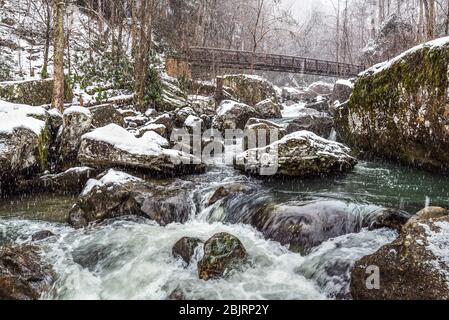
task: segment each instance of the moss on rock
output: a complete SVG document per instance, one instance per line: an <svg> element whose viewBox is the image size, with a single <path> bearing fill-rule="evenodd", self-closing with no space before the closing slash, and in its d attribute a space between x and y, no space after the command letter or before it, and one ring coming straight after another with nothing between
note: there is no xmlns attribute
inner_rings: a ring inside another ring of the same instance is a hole
<svg viewBox="0 0 449 320"><path fill-rule="evenodd" d="M371 154L401 161L405 163L423 167L427 169L447 172L449 167L449 135L448 73L449 63L449 45L432 47L425 45L419 49L410 51L402 59L398 59L387 68L376 73L367 72L358 79L348 104L339 109L336 114L335 124L338 132L345 142L354 148Z"/></svg>

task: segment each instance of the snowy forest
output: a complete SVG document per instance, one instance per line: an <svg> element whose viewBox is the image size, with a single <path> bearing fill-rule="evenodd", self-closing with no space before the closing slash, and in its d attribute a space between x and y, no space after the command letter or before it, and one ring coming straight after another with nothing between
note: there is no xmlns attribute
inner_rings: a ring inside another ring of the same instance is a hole
<svg viewBox="0 0 449 320"><path fill-rule="evenodd" d="M449 0L0 0L0 300L448 300L449 294ZM194 308L175 310L180 316L209 311Z"/></svg>

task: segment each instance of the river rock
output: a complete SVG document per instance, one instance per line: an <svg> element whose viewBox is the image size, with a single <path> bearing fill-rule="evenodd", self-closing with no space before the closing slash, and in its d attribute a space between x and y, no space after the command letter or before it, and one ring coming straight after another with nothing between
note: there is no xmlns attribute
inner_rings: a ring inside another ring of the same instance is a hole
<svg viewBox="0 0 449 320"><path fill-rule="evenodd" d="M225 277L232 271L242 266L248 259L248 255L243 245L237 237L227 233L219 233L207 240L204 246L204 256L202 260L198 262L198 268L199 278L203 280L210 280Z"/></svg>
<svg viewBox="0 0 449 320"><path fill-rule="evenodd" d="M232 89L234 96L242 103L252 106L254 106L258 103L267 99L273 99L273 101L277 101L277 96L276 91L274 87L270 82L263 78L257 76L249 75L227 75L223 77L223 85Z"/></svg>
<svg viewBox="0 0 449 320"><path fill-rule="evenodd" d="M447 38L442 38L416 47L387 62L375 66L359 76L355 84L349 103L338 109L335 116L336 129L343 141L355 149L376 156L396 160L437 172L449 172L449 113L449 108L447 101L449 86L449 81L447 77L449 42Z"/></svg>
<svg viewBox="0 0 449 320"><path fill-rule="evenodd" d="M112 123L116 124L122 127L125 127L125 123L124 116L115 108L113 104L105 104L92 107L89 109L92 114L92 125L96 128L102 127Z"/></svg>
<svg viewBox="0 0 449 320"><path fill-rule="evenodd" d="M357 163L356 159L350 155L350 149L339 143L327 140L320 137L311 132L305 131L300 131L288 135L266 147L249 150L237 156L235 167L240 170L251 174L264 175L269 175L297 177L309 177L343 173L352 170Z"/></svg>
<svg viewBox="0 0 449 320"><path fill-rule="evenodd" d="M254 120L250 119L245 127L244 134L243 146L244 150L248 150L250 148L259 148L268 145L277 141L287 135L286 131L283 127L269 121L254 123L253 124Z"/></svg>
<svg viewBox="0 0 449 320"><path fill-rule="evenodd" d="M296 103L300 103L302 102L309 103L313 101L318 95L318 94L312 91L305 88L299 88L285 87L283 88L282 89L282 97L284 101L288 101Z"/></svg>
<svg viewBox="0 0 449 320"><path fill-rule="evenodd" d="M6 82L0 82L0 99L2 99L14 103L36 106L50 104L51 102L53 90L53 79L43 79L39 80L30 80ZM67 81L65 87L65 95L64 99L66 103L72 102L73 97L73 93Z"/></svg>
<svg viewBox="0 0 449 320"><path fill-rule="evenodd" d="M320 81L313 83L308 87L308 90L315 92L318 95L324 96L328 96L332 94L334 85L332 84Z"/></svg>
<svg viewBox="0 0 449 320"><path fill-rule="evenodd" d="M63 124L61 133L58 138L59 144L58 152L59 156L59 166L63 171L78 164L77 157L81 142L81 137L92 129L92 115L88 108L74 106L65 110L63 116Z"/></svg>
<svg viewBox="0 0 449 320"><path fill-rule="evenodd" d="M83 189L89 179L96 176L98 171L89 167L74 167L76 168L71 168L61 173L55 174L47 174L29 181L24 181L19 184L19 188L23 193L32 192L48 192L60 194L79 194Z"/></svg>
<svg viewBox="0 0 449 320"><path fill-rule="evenodd" d="M210 206L214 204L220 200L227 197L231 195L234 195L239 193L243 193L248 192L249 188L242 184L238 183L234 183L232 184L228 184L224 186L222 186L215 190L213 194L210 198L208 204Z"/></svg>
<svg viewBox="0 0 449 320"><path fill-rule="evenodd" d="M360 300L449 300L449 262L447 254L449 250L449 211L441 208L427 208L408 221L395 241L383 247L373 254L365 257L357 262L352 273L351 290L352 298ZM368 276L373 272L368 268L374 266L378 268L380 279L379 288L370 290L367 285Z"/></svg>
<svg viewBox="0 0 449 320"><path fill-rule="evenodd" d="M321 99L318 101L316 101L306 104L305 108L312 109L316 110L320 112L328 112L330 108L329 103L330 102L326 99Z"/></svg>
<svg viewBox="0 0 449 320"><path fill-rule="evenodd" d="M332 104L336 102L337 101L340 103L344 103L348 101L350 101L349 100L354 88L354 82L350 80L345 80L341 79L336 82L336 83L333 89L332 95L331 98L331 102Z"/></svg>
<svg viewBox="0 0 449 320"><path fill-rule="evenodd" d="M155 221L161 225L166 225L174 222L183 223L186 221L194 209L194 204L189 195L189 185L181 181L169 183L158 184L147 182L141 179L122 172L111 169L96 179L89 180L75 205L70 212L69 217L69 223L76 228L84 227L93 222L99 222L108 219L131 215L144 217Z"/></svg>
<svg viewBox="0 0 449 320"><path fill-rule="evenodd" d="M194 256L196 248L199 246L204 244L202 240L196 238L184 237L183 238L176 242L172 249L172 255L177 258L180 257L186 264L190 264L190 263Z"/></svg>
<svg viewBox="0 0 449 320"><path fill-rule="evenodd" d="M217 115L214 117L212 127L217 129L223 131L227 129L239 129L243 130L247 122L251 118L261 118L260 114L252 107L248 105L242 103L238 103L231 100L224 100L220 105L217 111Z"/></svg>
<svg viewBox="0 0 449 320"><path fill-rule="evenodd" d="M78 157L79 161L85 165L97 168L106 168L116 166L136 169L154 174L171 175L191 173L201 173L205 171L206 165L194 156L179 151L163 148L157 143L143 137L138 139L132 134L124 129L114 124L111 124L105 127L97 129L83 136L81 146L79 150Z"/></svg>
<svg viewBox="0 0 449 320"><path fill-rule="evenodd" d="M55 276L50 266L44 264L39 257L39 252L37 248L32 246L4 246L0 248L0 300L36 300L40 298L42 294L50 290L52 284L55 280Z"/></svg>
<svg viewBox="0 0 449 320"><path fill-rule="evenodd" d="M287 127L287 133L291 133L304 130L312 132L321 137L325 138L329 138L333 129L334 125L333 118L329 114L312 109L304 108L300 113L297 118L290 123Z"/></svg>
<svg viewBox="0 0 449 320"><path fill-rule="evenodd" d="M37 232L32 235L32 239L30 239L34 242L40 241L48 238L51 237L55 236L56 235L52 232L48 230L45 230Z"/></svg>
<svg viewBox="0 0 449 320"><path fill-rule="evenodd" d="M254 109L263 117L261 118L269 119L273 119L282 118L282 115L280 106L271 99L267 99L257 103L254 107Z"/></svg>

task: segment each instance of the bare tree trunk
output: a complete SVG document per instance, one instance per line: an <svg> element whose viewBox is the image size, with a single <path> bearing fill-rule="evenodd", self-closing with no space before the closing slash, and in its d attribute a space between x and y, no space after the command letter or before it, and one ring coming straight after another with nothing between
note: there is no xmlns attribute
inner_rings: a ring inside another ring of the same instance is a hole
<svg viewBox="0 0 449 320"><path fill-rule="evenodd" d="M52 102L52 106L63 112L64 106L64 43L65 45L64 36L64 11L65 5L64 0L53 0L54 10L53 8L54 15L53 24L54 52L53 56L54 64L54 82Z"/></svg>
<svg viewBox="0 0 449 320"><path fill-rule="evenodd" d="M45 79L46 78L48 78L48 67L49 51L51 40L51 9L50 5L49 0L48 0L44 2L46 6L45 8L46 12L44 13L46 14L45 19L46 19L45 23L46 27L45 34L45 42L43 60L43 64L41 72L41 77Z"/></svg>

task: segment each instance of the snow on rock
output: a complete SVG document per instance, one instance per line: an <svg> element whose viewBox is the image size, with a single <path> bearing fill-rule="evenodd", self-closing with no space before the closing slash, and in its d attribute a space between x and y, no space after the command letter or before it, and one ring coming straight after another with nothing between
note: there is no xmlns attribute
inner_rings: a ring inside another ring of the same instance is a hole
<svg viewBox="0 0 449 320"><path fill-rule="evenodd" d="M87 116L91 116L91 113L89 109L84 107L78 106L73 106L64 110L64 111L63 115L66 116L75 113L83 114Z"/></svg>
<svg viewBox="0 0 449 320"><path fill-rule="evenodd" d="M82 135L88 132L92 129L92 113L86 108L78 106L73 106L65 110L63 114L63 123L60 135L58 137L59 146L58 151L58 165L61 170L64 170L78 165L77 159L77 155L81 140Z"/></svg>
<svg viewBox="0 0 449 320"><path fill-rule="evenodd" d="M372 255L366 256L356 263L351 276L351 294L354 299L369 300L445 300L449 299L449 261L448 257L449 247L449 211L443 208L433 207L427 207L416 214L403 226L397 239L391 243L384 246ZM377 266L381 270L382 284L379 290L369 290L366 285L366 276L369 266Z"/></svg>
<svg viewBox="0 0 449 320"><path fill-rule="evenodd" d="M89 223L96 222L100 222L106 219L132 215L145 217L154 221L164 226L173 222L180 223L184 223L189 217L195 209L190 189L193 185L177 179L173 182L159 183L161 182L154 183L132 176L126 173L110 169L95 179L92 179L88 181L78 200L69 213L69 223L76 228L86 227Z"/></svg>
<svg viewBox="0 0 449 320"><path fill-rule="evenodd" d="M144 139L155 143L163 148L168 148L170 145L169 141L165 138L160 135L154 131L147 131L142 135L142 139Z"/></svg>
<svg viewBox="0 0 449 320"><path fill-rule="evenodd" d="M309 91L313 91L314 92L318 95L329 95L332 93L334 85L326 82L321 81L317 81L319 82L312 83L308 88Z"/></svg>
<svg viewBox="0 0 449 320"><path fill-rule="evenodd" d="M43 170L47 167L47 153L49 146L49 139L47 127L45 120L49 116L43 108L9 103L0 100L0 181L2 181L1 188L5 189L13 186L21 174L37 172ZM10 186L7 185L10 180Z"/></svg>
<svg viewBox="0 0 449 320"><path fill-rule="evenodd" d="M99 180L95 179L90 179L86 184L81 194L81 196L87 195L94 187L98 187L112 185L112 184L117 185L121 185L132 182L144 181L141 179L133 176L123 172L112 169L109 169L106 174L102 176Z"/></svg>
<svg viewBox="0 0 449 320"><path fill-rule="evenodd" d="M78 159L84 164L99 167L121 166L134 168L152 172L172 175L181 173L200 172L204 171L205 165L198 159L193 156L176 150L164 149L155 141L147 138L137 138L131 133L119 126L111 123L110 125L97 129L83 136L81 145L78 155Z"/></svg>
<svg viewBox="0 0 449 320"><path fill-rule="evenodd" d="M281 112L283 118L295 118L299 116L303 111L305 109L306 103L297 103L289 106L285 105L284 104L284 108Z"/></svg>
<svg viewBox="0 0 449 320"><path fill-rule="evenodd" d="M273 101L277 102L277 93L272 83L265 79L258 76L242 74L238 75L226 75L222 77L224 86L232 89L232 94L237 100L241 102L249 105L254 106L261 101L268 99L272 99Z"/></svg>
<svg viewBox="0 0 449 320"><path fill-rule="evenodd" d="M230 100L224 100L220 105L216 112L216 116L214 117L212 126L220 130L233 129L241 129L243 130L247 122L251 118L260 118L260 114L252 107L248 105Z"/></svg>
<svg viewBox="0 0 449 320"><path fill-rule="evenodd" d="M299 131L288 135L277 141L267 146L249 150L237 156L236 163L236 168L242 171L254 174L303 177L317 176L329 174L336 174L352 170L357 163L356 159L350 155L350 149L339 143L327 140L318 136L311 132L307 131Z"/></svg>

